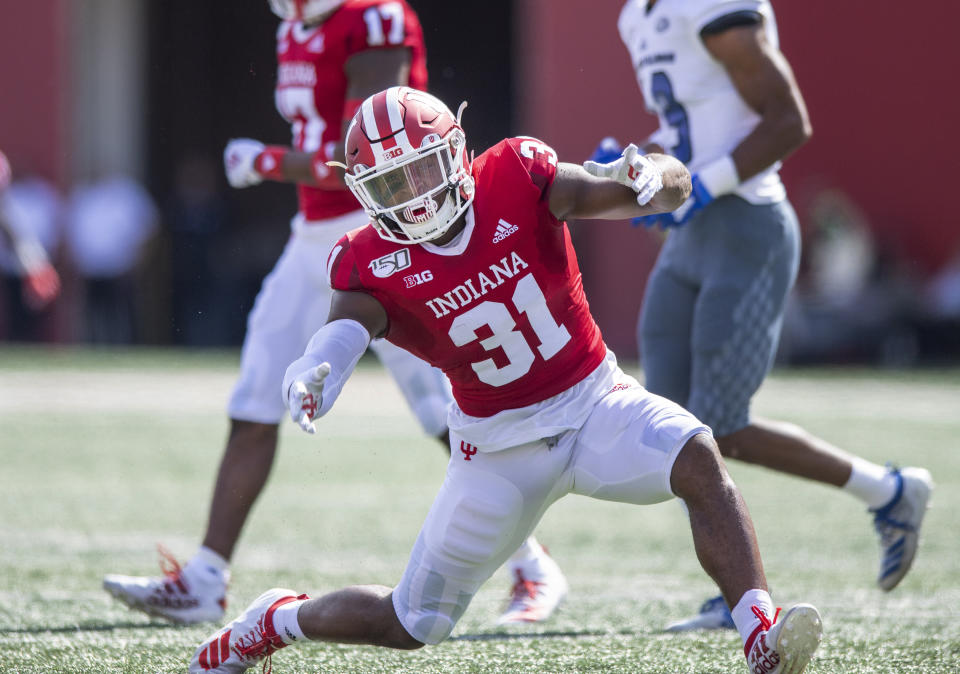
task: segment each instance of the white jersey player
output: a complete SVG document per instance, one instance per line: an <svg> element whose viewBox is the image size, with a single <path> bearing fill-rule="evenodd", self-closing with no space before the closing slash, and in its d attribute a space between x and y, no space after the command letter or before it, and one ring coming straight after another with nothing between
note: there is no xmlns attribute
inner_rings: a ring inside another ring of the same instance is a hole
<svg viewBox="0 0 960 674"><path fill-rule="evenodd" d="M625 5L618 20L620 35L631 56L647 109L659 117L660 127L648 140L661 146L686 164L692 173L730 179L730 168L713 162L723 161L761 120L761 116L741 96L722 63L711 56L701 37L704 31L708 34L757 20L770 48L777 49L779 42L773 11L768 1L744 1L685 0L658 4L650 10L652 21L647 14L646 3L630 2ZM733 187L731 191L751 203L769 204L783 201L786 193L778 174L781 161L776 161Z"/></svg>
<svg viewBox="0 0 960 674"><path fill-rule="evenodd" d="M881 561L877 584L890 591L907 574L917 549L918 533L932 487L929 472L918 468L890 469L848 454L794 426L751 417L750 401L771 367L777 346L786 298L795 279L800 255L799 225L778 174L781 161L810 137L811 127L799 88L779 47L774 13L768 0L628 0L619 16L618 29L630 55L647 107L658 116L660 125L644 149L668 152L687 164L693 175L693 195L677 211L645 220L672 228L647 285L639 331L647 389L683 405L712 428L723 455L843 488L870 507L880 539ZM722 598L706 601L698 618L675 625L676 629L734 626Z"/></svg>

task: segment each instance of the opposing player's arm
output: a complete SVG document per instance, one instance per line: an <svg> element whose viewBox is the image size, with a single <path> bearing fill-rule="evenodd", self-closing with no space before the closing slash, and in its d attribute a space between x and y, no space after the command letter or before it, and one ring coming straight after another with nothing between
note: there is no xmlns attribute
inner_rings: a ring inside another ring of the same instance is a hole
<svg viewBox="0 0 960 674"><path fill-rule="evenodd" d="M316 433L313 421L330 410L373 336L381 335L386 330L387 318L383 306L373 297L365 293L334 290L331 308L326 324L314 334L307 346L304 355L288 367L283 380L282 391L292 419L307 433Z"/></svg>
<svg viewBox="0 0 960 674"><path fill-rule="evenodd" d="M760 115L761 120L754 130L731 152L739 180L743 182L790 154L810 138L812 129L804 101L789 64L780 50L767 39L762 22L751 25L734 26L717 33L701 34L703 43L712 56L722 63L743 100Z"/></svg>
<svg viewBox="0 0 960 674"><path fill-rule="evenodd" d="M641 158L651 163L660 173L661 184L642 206L638 201L638 190L632 184L635 175L630 166L616 166L616 162L599 166L600 175L590 173L583 166L567 163L560 163L549 196L550 211L559 219L581 218L590 219L623 219L672 211L683 203L690 194L691 186L689 171L682 163L670 156L661 154L651 154ZM608 171L602 167L612 167Z"/></svg>
<svg viewBox="0 0 960 674"><path fill-rule="evenodd" d="M405 47L380 49L368 49L352 55L347 61L344 68L348 79L347 99L343 113L340 138L345 138L347 128L360 102L372 95L393 86L403 86L408 83L411 58L410 50ZM290 151L284 157L282 168L285 180L305 184L319 184L318 174L326 169L336 174L336 180L342 184L343 169L335 169L325 166L330 159L345 164L344 143L337 143L332 156L326 156L323 152L311 153ZM316 166L318 162L323 162L323 167Z"/></svg>

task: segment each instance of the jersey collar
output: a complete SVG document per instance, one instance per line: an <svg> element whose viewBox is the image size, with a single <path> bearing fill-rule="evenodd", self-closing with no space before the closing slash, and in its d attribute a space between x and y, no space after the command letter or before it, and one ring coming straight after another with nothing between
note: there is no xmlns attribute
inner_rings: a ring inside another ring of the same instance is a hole
<svg viewBox="0 0 960 674"><path fill-rule="evenodd" d="M454 256L462 254L466 249L470 242L474 228L475 220L473 204L471 203L464 215L466 222L464 229L455 239L443 246L439 246L426 242L418 244L428 252L439 255L450 256Z"/></svg>

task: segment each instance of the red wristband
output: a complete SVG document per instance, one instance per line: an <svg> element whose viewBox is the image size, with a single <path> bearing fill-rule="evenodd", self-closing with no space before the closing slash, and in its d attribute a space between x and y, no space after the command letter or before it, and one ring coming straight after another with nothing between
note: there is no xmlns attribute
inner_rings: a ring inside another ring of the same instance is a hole
<svg viewBox="0 0 960 674"><path fill-rule="evenodd" d="M327 158L322 151L317 151L311 158L311 169L315 182L315 186L327 190L343 190L347 189L343 181L340 177L339 171L334 167L326 166Z"/></svg>
<svg viewBox="0 0 960 674"><path fill-rule="evenodd" d="M289 148L278 146L266 146L262 152L258 155L254 161L254 169L265 179L277 181L284 181L285 177L283 171L283 160L285 155L289 152Z"/></svg>

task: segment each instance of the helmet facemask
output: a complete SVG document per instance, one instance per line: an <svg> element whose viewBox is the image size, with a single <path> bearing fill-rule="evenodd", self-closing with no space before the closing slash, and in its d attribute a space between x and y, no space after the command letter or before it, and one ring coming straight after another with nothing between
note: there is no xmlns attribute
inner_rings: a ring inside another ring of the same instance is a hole
<svg viewBox="0 0 960 674"><path fill-rule="evenodd" d="M375 167L355 166L353 172L345 175L346 182L373 220L373 224L382 238L398 243L411 244L426 242L443 236L473 202L474 183L467 169L465 136L460 128L454 128L445 139L435 134L426 135L416 152L383 162Z"/></svg>

